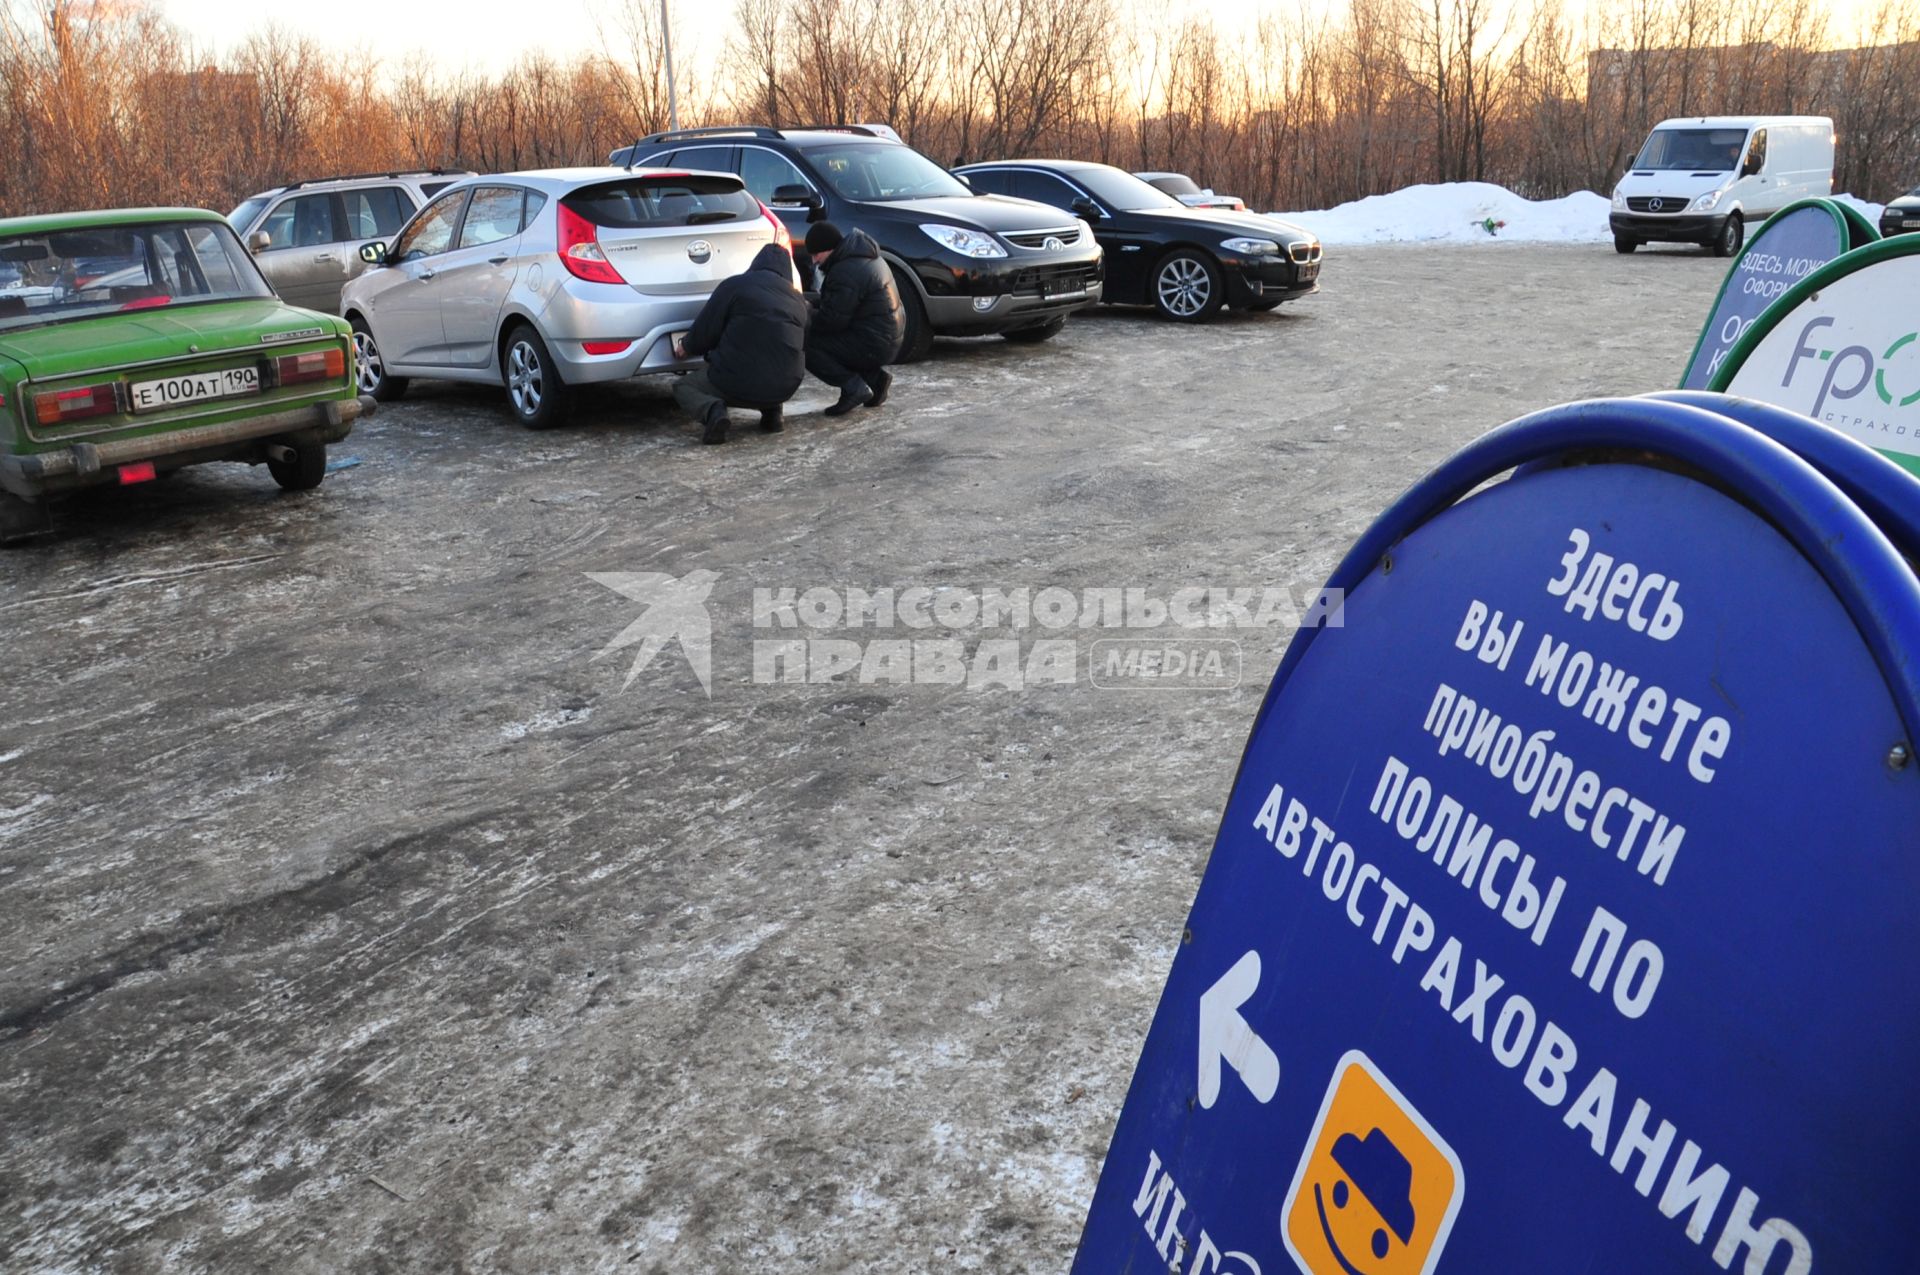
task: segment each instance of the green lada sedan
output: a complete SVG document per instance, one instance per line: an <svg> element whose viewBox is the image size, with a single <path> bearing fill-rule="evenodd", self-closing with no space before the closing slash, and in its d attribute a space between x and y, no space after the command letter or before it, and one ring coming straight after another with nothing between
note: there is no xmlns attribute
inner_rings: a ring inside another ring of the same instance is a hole
<svg viewBox="0 0 1920 1275"><path fill-rule="evenodd" d="M140 209L0 219L0 544L49 529L48 498L85 485L142 483L181 466L212 461L264 463L281 488L300 491L318 486L326 472L326 447L347 437L355 419L374 410L373 399L356 396L350 329L344 320L291 307L277 298L223 217L207 210Z"/></svg>

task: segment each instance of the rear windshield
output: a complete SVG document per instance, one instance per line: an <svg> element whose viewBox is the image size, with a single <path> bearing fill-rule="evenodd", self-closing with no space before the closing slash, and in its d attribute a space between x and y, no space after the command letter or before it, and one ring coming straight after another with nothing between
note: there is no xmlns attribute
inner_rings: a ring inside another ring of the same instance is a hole
<svg viewBox="0 0 1920 1275"><path fill-rule="evenodd" d="M1178 174L1147 179L1151 185L1165 193L1175 196L1202 194L1201 189L1189 178Z"/></svg>
<svg viewBox="0 0 1920 1275"><path fill-rule="evenodd" d="M1746 130L1737 128L1688 128L1684 129L1660 129L1651 133L1632 167L1640 170L1673 171L1729 172L1738 166L1747 138Z"/></svg>
<svg viewBox="0 0 1920 1275"><path fill-rule="evenodd" d="M762 215L758 201L745 191L737 177L696 175L673 177L636 177L583 188L562 199L564 206L599 227L622 228L689 226L744 220Z"/></svg>
<svg viewBox="0 0 1920 1275"><path fill-rule="evenodd" d="M119 226L0 237L0 331L18 330L71 319L227 299L270 297L271 291L226 223L190 222Z"/></svg>

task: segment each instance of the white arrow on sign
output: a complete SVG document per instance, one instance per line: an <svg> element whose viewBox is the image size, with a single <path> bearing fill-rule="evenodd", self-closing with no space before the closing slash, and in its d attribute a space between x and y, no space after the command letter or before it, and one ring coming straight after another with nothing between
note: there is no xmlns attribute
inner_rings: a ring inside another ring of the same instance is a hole
<svg viewBox="0 0 1920 1275"><path fill-rule="evenodd" d="M1258 952L1249 950L1235 965L1199 998L1198 1069L1198 1101L1203 1108L1211 1108L1220 1096L1222 1060L1230 1063L1259 1102L1268 1103L1275 1094L1280 1076L1279 1059L1237 1011L1258 988L1262 965Z"/></svg>

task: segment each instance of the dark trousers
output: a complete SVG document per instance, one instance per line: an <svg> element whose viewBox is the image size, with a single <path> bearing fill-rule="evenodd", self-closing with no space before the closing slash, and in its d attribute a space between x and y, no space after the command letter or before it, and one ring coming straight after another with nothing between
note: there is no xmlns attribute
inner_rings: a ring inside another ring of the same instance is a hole
<svg viewBox="0 0 1920 1275"><path fill-rule="evenodd" d="M857 375L871 384L884 367L884 362L874 363L865 355L851 356L833 334L817 336L809 334L805 349L805 364L808 372L825 383L836 388L842 388Z"/></svg>
<svg viewBox="0 0 1920 1275"><path fill-rule="evenodd" d="M676 379L672 391L676 402L697 419L704 419L709 409L716 404L724 408L729 406L758 411L764 416L781 412L781 404L770 404L733 399L724 395L713 385L707 368L701 367Z"/></svg>

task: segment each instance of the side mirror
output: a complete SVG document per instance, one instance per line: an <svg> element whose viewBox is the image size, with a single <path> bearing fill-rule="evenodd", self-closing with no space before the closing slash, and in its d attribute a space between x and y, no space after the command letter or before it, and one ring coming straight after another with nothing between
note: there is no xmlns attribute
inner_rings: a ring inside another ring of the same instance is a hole
<svg viewBox="0 0 1920 1275"><path fill-rule="evenodd" d="M811 211L818 211L824 207L824 201L821 195L809 186L801 183L793 183L779 186L775 188L770 202L776 206L805 207Z"/></svg>
<svg viewBox="0 0 1920 1275"><path fill-rule="evenodd" d="M1743 163L1739 173L1743 177L1755 175L1759 172L1762 166L1762 158L1757 155L1749 155Z"/></svg>
<svg viewBox="0 0 1920 1275"><path fill-rule="evenodd" d="M368 264L377 265L385 264L386 258L387 246L382 240L362 245L359 251L360 258Z"/></svg>
<svg viewBox="0 0 1920 1275"><path fill-rule="evenodd" d="M1090 199L1082 197L1074 200L1071 206L1072 212L1091 223L1100 220L1102 215L1098 206Z"/></svg>
<svg viewBox="0 0 1920 1275"><path fill-rule="evenodd" d="M269 249L272 245L270 235L263 230L253 232L248 239L248 247L250 252L256 254Z"/></svg>

